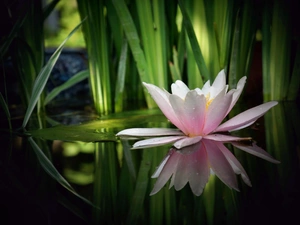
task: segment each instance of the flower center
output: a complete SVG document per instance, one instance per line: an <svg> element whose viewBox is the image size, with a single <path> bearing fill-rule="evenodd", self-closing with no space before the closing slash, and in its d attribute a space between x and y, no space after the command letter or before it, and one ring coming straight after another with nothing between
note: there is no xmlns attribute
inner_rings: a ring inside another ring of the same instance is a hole
<svg viewBox="0 0 300 225"><path fill-rule="evenodd" d="M210 93L209 93L205 96L206 100L206 110L207 110L209 106L213 100L213 99L214 98L210 99Z"/></svg>

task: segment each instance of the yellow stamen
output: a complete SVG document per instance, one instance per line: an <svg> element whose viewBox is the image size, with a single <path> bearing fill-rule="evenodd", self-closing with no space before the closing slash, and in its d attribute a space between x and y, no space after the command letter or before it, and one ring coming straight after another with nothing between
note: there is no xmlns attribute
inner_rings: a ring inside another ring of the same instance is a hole
<svg viewBox="0 0 300 225"><path fill-rule="evenodd" d="M207 110L209 106L213 100L214 99L210 99L210 93L209 93L205 96L206 100L206 110Z"/></svg>

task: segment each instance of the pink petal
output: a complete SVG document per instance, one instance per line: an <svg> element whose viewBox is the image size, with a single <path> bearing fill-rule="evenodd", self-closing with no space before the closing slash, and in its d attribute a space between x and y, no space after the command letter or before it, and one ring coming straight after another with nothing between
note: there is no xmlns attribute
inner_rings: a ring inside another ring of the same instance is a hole
<svg viewBox="0 0 300 225"><path fill-rule="evenodd" d="M199 150L195 151L195 153L190 155L190 162L189 169L190 167L189 182L190 186L193 192L196 196L200 196L202 193L205 186L208 181L210 174L210 167L209 169L207 154L204 146L200 141L200 146Z"/></svg>
<svg viewBox="0 0 300 225"><path fill-rule="evenodd" d="M202 142L205 146L208 157L209 162L212 169L214 173L218 176L220 180L226 184L227 186L236 190L239 191L235 173L234 172L231 166L228 161L225 157L223 153L219 150L218 146L212 141L207 140L203 140Z"/></svg>
<svg viewBox="0 0 300 225"><path fill-rule="evenodd" d="M203 134L208 134L214 130L222 121L225 117L229 107L232 100L232 92L230 95L229 93L225 95L225 89L223 89L223 91L219 93L208 107L206 114L206 119L203 130Z"/></svg>
<svg viewBox="0 0 300 225"><path fill-rule="evenodd" d="M116 136L123 137L144 137L163 136L177 136L184 135L182 132L177 129L167 128L129 128L131 129L127 129L123 130L116 134Z"/></svg>
<svg viewBox="0 0 300 225"><path fill-rule="evenodd" d="M179 140L174 143L174 147L178 148L176 149L181 149L181 148L189 146L194 144L198 142L202 139L202 136L197 136L193 137L186 137Z"/></svg>
<svg viewBox="0 0 300 225"><path fill-rule="evenodd" d="M171 95L169 99L175 113L185 128L183 131L184 131L186 135L198 135L202 130L205 118L206 100L204 95L200 95L194 90L187 93L185 100L183 100L179 97L175 95Z"/></svg>
<svg viewBox="0 0 300 225"><path fill-rule="evenodd" d="M247 185L251 187L251 182L247 174L244 169L240 163L235 157L222 143L218 142L216 144L221 151L224 155L232 167L232 168L236 174L241 174L241 176L243 180Z"/></svg>
<svg viewBox="0 0 300 225"><path fill-rule="evenodd" d="M205 139L215 141L226 142L239 141L252 140L252 138L250 137L237 137L229 135L217 134L212 134L208 135L202 137Z"/></svg>
<svg viewBox="0 0 300 225"><path fill-rule="evenodd" d="M163 160L164 165L158 178L155 184L153 189L150 194L151 195L153 195L157 193L167 182L171 176L176 170L177 165L180 158L180 154L176 154L176 151L173 147L169 152L168 154L169 156L166 163ZM161 169L160 166L159 168Z"/></svg>
<svg viewBox="0 0 300 225"><path fill-rule="evenodd" d="M152 178L158 178L167 162L168 162L169 159L171 154L170 155L170 151L165 157L158 167L156 169L154 173L151 177Z"/></svg>
<svg viewBox="0 0 300 225"><path fill-rule="evenodd" d="M132 149L136 149L147 148L164 145L167 144L176 142L176 141L181 139L185 137L186 136L165 136L167 137L162 137L152 138L144 140L139 141L135 143L134 144Z"/></svg>
<svg viewBox="0 0 300 225"><path fill-rule="evenodd" d="M147 89L156 103L163 113L175 126L181 130L183 130L184 127L183 127L181 122L178 119L172 108L170 103L169 100L170 93L161 89L154 85L143 82L143 84Z"/></svg>
<svg viewBox="0 0 300 225"><path fill-rule="evenodd" d="M174 172L170 186L174 186L175 190L180 190L189 182L191 188L194 194L198 196L202 193L206 183L207 184L210 173L209 165L208 164L206 151L201 142L197 142L199 143L184 148L176 153L180 155L177 165L176 169Z"/></svg>
<svg viewBox="0 0 300 225"><path fill-rule="evenodd" d="M238 142L232 142L231 144L240 149L246 152L261 158L273 163L275 163L277 164L281 162L277 160L272 157L271 155L261 148L254 143L252 143L251 147L250 145L246 145L242 143Z"/></svg>
<svg viewBox="0 0 300 225"><path fill-rule="evenodd" d="M190 158L188 154L187 155L183 154L180 154L180 152L177 152L175 153L179 155L179 158L176 170L175 169L174 174L172 178L174 179L173 182L175 190L177 190L177 191L181 189L187 184L189 176L190 170L189 166L190 162ZM192 155L191 153L190 155Z"/></svg>
<svg viewBox="0 0 300 225"><path fill-rule="evenodd" d="M245 111L232 118L219 126L214 132L238 130L245 127L245 125L250 125L254 123L258 118L262 116L271 108L276 105L277 105L277 101L272 101L260 105Z"/></svg>

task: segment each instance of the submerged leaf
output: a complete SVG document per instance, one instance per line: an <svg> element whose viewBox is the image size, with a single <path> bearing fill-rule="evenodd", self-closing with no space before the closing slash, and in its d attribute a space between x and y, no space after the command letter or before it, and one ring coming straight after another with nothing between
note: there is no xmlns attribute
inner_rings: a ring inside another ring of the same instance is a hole
<svg viewBox="0 0 300 225"><path fill-rule="evenodd" d="M28 132L34 137L39 138L47 140L54 140L75 141L91 142L104 141L116 141L116 138L114 133L108 132L102 132L97 129L90 128L86 127L83 128L79 125L66 126L64 125L60 125L49 128L35 130Z"/></svg>

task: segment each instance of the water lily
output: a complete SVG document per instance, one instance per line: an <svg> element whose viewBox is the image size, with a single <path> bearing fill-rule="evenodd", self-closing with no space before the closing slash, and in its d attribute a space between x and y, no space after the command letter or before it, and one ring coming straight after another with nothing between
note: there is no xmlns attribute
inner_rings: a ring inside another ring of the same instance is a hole
<svg viewBox="0 0 300 225"><path fill-rule="evenodd" d="M271 108L278 103L275 101L268 102L247 110L239 114L223 123L222 122L236 103L240 96L244 87L246 81L246 77L242 77L239 81L236 88L228 91L224 69L217 76L212 85L207 80L202 89L197 88L191 91L182 81L177 81L171 85L172 94L156 86L148 83L143 83L163 113L177 128L132 128L121 131L116 135L122 138L137 138L146 137L146 139L137 142L133 145L133 149L142 148L147 148L167 144L172 144L176 150L172 150L155 173L155 177L166 182L164 174L173 174L173 178L181 171L187 170L191 173L207 174L207 168L209 168L226 184L230 187L237 189L236 185L232 180L234 176L225 173L227 167L231 166L231 170L237 173L236 167L240 168L238 171L245 177L247 177L246 173L237 164L237 160L226 151L221 147L220 143L226 142L233 143L239 148L250 153L276 163L277 161L266 152L255 145L251 147L239 146L238 142L252 139L249 137L238 137L227 134L229 132L241 129L251 125ZM199 163L195 164L196 167L190 166L193 157L189 157L182 152L193 152ZM196 183L202 187L207 182L208 176L200 176L203 182L197 181ZM168 160L172 160L171 167L166 173L163 167L171 164ZM180 162L172 159L176 157L181 160L185 159L185 163L178 163ZM193 182L191 178L179 176L186 181ZM152 193L161 188L161 185L156 185ZM200 194L202 189L198 187L194 194ZM172 180L176 190L180 189L182 185L176 185ZM198 151L186 151L187 146L190 149L198 149ZM203 169L201 173L196 169L200 167ZM226 175L229 179L225 179Z"/></svg>

